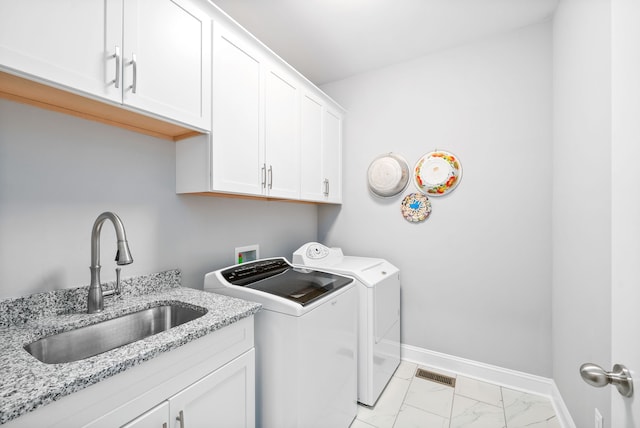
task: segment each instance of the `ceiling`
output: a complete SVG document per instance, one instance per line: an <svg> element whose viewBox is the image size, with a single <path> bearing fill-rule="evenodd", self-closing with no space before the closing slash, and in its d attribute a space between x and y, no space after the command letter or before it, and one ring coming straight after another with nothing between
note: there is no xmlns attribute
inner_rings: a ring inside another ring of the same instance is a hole
<svg viewBox="0 0 640 428"><path fill-rule="evenodd" d="M317 85L342 79L352 75L419 57L437 50L454 46L482 37L523 27L550 18L559 0L211 0L280 56Z"/></svg>

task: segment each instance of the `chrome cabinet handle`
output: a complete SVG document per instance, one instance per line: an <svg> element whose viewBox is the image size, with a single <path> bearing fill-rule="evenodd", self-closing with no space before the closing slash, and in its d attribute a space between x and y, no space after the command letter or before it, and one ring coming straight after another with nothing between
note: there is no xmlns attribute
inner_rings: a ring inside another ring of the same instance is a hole
<svg viewBox="0 0 640 428"><path fill-rule="evenodd" d="M184 415L183 410L181 410L179 411L179 415L180 416L176 417L176 421L179 421L180 423L180 428L184 428L185 424L184 419Z"/></svg>
<svg viewBox="0 0 640 428"><path fill-rule="evenodd" d="M273 185L273 172L272 165L270 165L268 171L268 188L271 189L272 189Z"/></svg>
<svg viewBox="0 0 640 428"><path fill-rule="evenodd" d="M115 53L109 57L111 58L115 58L116 62L115 69L116 73L115 74L115 79L110 82L114 84L115 88L119 88L120 84L120 68L121 59L120 48L119 46L115 46Z"/></svg>
<svg viewBox="0 0 640 428"><path fill-rule="evenodd" d="M580 374L584 381L589 384L596 387L603 387L609 384L616 386L617 389L620 394L626 397L632 397L633 393L633 382L630 371L623 365L615 364L611 372L607 372L599 366L592 363L585 363L580 368Z"/></svg>
<svg viewBox="0 0 640 428"><path fill-rule="evenodd" d="M266 164L263 164L262 168L261 169L261 184L262 188L266 188Z"/></svg>
<svg viewBox="0 0 640 428"><path fill-rule="evenodd" d="M133 53L131 61L127 64L132 65L133 68L132 85L129 87L135 95L137 88L137 58L135 53Z"/></svg>
<svg viewBox="0 0 640 428"><path fill-rule="evenodd" d="M325 196L328 196L329 194L329 181L328 179L324 179L323 183L324 185L324 192L323 192Z"/></svg>

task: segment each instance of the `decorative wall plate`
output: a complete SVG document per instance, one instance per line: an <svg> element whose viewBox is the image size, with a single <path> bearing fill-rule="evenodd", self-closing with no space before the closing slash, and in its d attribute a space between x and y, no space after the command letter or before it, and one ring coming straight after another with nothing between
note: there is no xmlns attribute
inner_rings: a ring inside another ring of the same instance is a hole
<svg viewBox="0 0 640 428"><path fill-rule="evenodd" d="M429 216L431 212L431 204L427 196L421 193L412 193L404 197L401 206L401 210L402 214L407 221L414 222L420 222L426 220Z"/></svg>
<svg viewBox="0 0 640 428"><path fill-rule="evenodd" d="M374 159L367 170L368 183L370 191L377 196L384 197L389 197L397 195L405 189L408 183L410 174L409 166L403 157L394 153L390 153L381 155Z"/></svg>
<svg viewBox="0 0 640 428"><path fill-rule="evenodd" d="M452 153L444 151L436 151L425 154L417 163L414 168L414 174L413 178L415 186L422 192L431 196L442 196L452 191L460 182L462 175L462 167L459 160Z"/></svg>

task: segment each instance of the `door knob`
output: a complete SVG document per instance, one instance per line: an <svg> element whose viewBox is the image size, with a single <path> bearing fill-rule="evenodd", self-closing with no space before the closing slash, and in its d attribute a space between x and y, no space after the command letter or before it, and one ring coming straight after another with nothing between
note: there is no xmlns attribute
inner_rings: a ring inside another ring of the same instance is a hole
<svg viewBox="0 0 640 428"><path fill-rule="evenodd" d="M589 384L596 387L603 387L609 384L615 385L619 393L626 397L631 397L633 394L633 382L630 371L623 365L615 364L611 372L607 372L599 366L591 363L585 363L580 368L580 374L584 381Z"/></svg>

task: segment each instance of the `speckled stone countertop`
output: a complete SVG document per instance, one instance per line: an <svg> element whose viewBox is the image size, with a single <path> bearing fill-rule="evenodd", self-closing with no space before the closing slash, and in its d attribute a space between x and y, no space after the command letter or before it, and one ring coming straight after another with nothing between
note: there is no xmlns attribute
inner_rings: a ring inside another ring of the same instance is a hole
<svg viewBox="0 0 640 428"><path fill-rule="evenodd" d="M22 298L0 300L0 425L19 416L130 368L255 313L260 309L260 304L180 286L180 271L173 270L156 274L122 280L122 292L120 296L105 298L105 311L94 314L86 314L87 287L42 293ZM44 364L24 350L24 346L43 337L95 323L140 310L163 305L168 303L175 303L196 309L202 308L207 311L204 316L169 330L80 361L58 364Z"/></svg>

